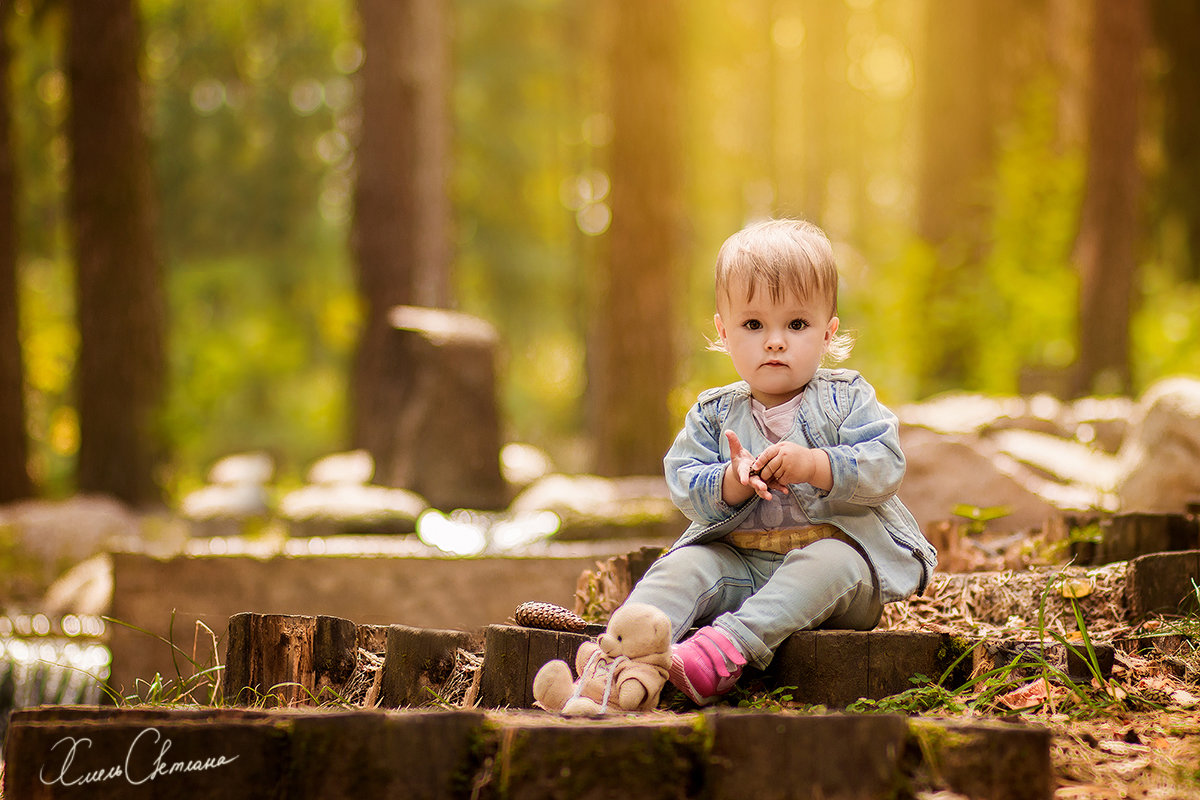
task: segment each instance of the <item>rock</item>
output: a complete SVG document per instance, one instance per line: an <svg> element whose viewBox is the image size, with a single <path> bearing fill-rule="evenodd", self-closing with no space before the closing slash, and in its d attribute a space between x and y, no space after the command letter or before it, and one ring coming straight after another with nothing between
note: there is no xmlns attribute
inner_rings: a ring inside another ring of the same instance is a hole
<svg viewBox="0 0 1200 800"><path fill-rule="evenodd" d="M312 465L306 478L310 484L329 485L358 485L367 484L374 474L374 460L368 451L360 449L348 452L333 454L320 459Z"/></svg>
<svg viewBox="0 0 1200 800"><path fill-rule="evenodd" d="M412 533L416 528L416 518L429 506L423 498L410 491L370 485L358 485L348 483L307 486L289 493L282 498L279 505L279 514L293 525L293 535L318 536L350 532L398 533Z"/></svg>
<svg viewBox="0 0 1200 800"><path fill-rule="evenodd" d="M11 548L41 564L46 582L50 581L64 569L107 549L122 540L140 540L142 536L141 520L131 510L112 498L98 495L78 495L63 501L29 500L0 507L0 531L8 530L11 535Z"/></svg>
<svg viewBox="0 0 1200 800"><path fill-rule="evenodd" d="M1044 393L1028 397L994 397L964 393L943 395L926 402L900 407L902 444L910 467L900 494L923 527L950 517L956 504L985 508L1009 506L1012 513L987 525L991 530L1017 530L1038 527L1050 516L1061 511L1116 510L1119 502L1115 490L1123 471L1121 463L1113 455L1125 439L1132 402L1123 398L1084 398L1068 405Z"/></svg>
<svg viewBox="0 0 1200 800"><path fill-rule="evenodd" d="M1093 488L1097 493L1113 491L1119 475L1119 465L1115 457L1095 450L1074 440L1033 431L1010 429L995 432L988 437L996 449L1053 481L1067 485L1073 484Z"/></svg>
<svg viewBox="0 0 1200 800"><path fill-rule="evenodd" d="M274 474L274 462L268 454L259 451L228 456L215 463L208 473L210 484L183 496L180 507L181 514L191 522L192 535L201 536L233 536L244 532L247 521L264 518L269 512L269 495L266 487Z"/></svg>
<svg viewBox="0 0 1200 800"><path fill-rule="evenodd" d="M986 395L962 393L947 393L922 402L899 407L895 411L904 425L917 426L945 434L968 434L977 433L989 425L996 425L998 420L1024 418L1028 409L1021 397L994 397Z"/></svg>
<svg viewBox="0 0 1200 800"><path fill-rule="evenodd" d="M106 553L99 553L69 569L50 585L43 600L42 611L50 617L58 617L68 614L101 616L108 614L111 606L113 579L111 557Z"/></svg>
<svg viewBox="0 0 1200 800"><path fill-rule="evenodd" d="M671 541L684 530L688 522L671 501L664 478L656 476L638 476L619 478L606 478L590 475L569 475L553 474L539 480L517 496L510 506L510 513L552 510L562 521L558 539L593 539L639 537L661 538Z"/></svg>
<svg viewBox="0 0 1200 800"><path fill-rule="evenodd" d="M901 426L901 442L907 461L907 472L898 494L923 528L954 516L954 508L961 504L982 508L1009 507L1009 514L988 524L989 528L1004 530L1017 530L1037 527L1059 511L1056 507L999 467L995 450L989 452L979 439L961 435L952 436L915 426ZM1014 463L1009 465L1012 472L1019 472Z"/></svg>
<svg viewBox="0 0 1200 800"><path fill-rule="evenodd" d="M210 468L208 479L211 484L232 485L248 484L257 485L266 485L274 476L274 462L270 455L264 452L250 452L231 455L221 459Z"/></svg>
<svg viewBox="0 0 1200 800"><path fill-rule="evenodd" d="M502 473L505 480L509 485L522 489L551 473L554 468L553 463L548 455L540 449L531 445L522 443L507 443L501 450L500 456Z"/></svg>
<svg viewBox="0 0 1200 800"><path fill-rule="evenodd" d="M1200 471L1196 466L1200 457L1200 381L1188 378L1171 378L1151 386L1140 399L1128 437L1119 454L1122 473L1116 485L1122 511L1181 512L1200 498Z"/></svg>
<svg viewBox="0 0 1200 800"><path fill-rule="evenodd" d="M263 485L245 483L241 484L219 484L207 486L189 493L182 499L180 509L184 517L196 521L227 521L232 529L223 531L226 536L238 533L242 522L248 518L265 516L269 510L267 490ZM209 535L217 535L214 530Z"/></svg>
<svg viewBox="0 0 1200 800"><path fill-rule="evenodd" d="M1075 435L1079 441L1111 454L1118 452L1127 435L1136 404L1131 399L1124 397L1085 397L1075 401L1071 408L1076 424Z"/></svg>

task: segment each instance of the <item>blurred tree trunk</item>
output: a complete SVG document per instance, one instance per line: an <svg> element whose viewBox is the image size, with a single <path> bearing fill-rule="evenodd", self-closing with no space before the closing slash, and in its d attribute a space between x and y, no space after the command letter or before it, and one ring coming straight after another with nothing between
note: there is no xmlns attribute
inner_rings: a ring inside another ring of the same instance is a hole
<svg viewBox="0 0 1200 800"><path fill-rule="evenodd" d="M1166 59L1166 70L1163 76L1163 144L1165 160L1162 179L1167 214L1181 219L1186 232L1187 251L1183 259L1185 279L1200 280L1200 134L1200 33L1200 4L1192 0L1153 0L1154 33Z"/></svg>
<svg viewBox="0 0 1200 800"><path fill-rule="evenodd" d="M9 75L11 60L9 41L9 24L13 11L13 4L0 4L0 503L26 498L34 493L27 469L28 443L25 428L25 413L22 356L18 325L17 232L14 152L11 96L9 90Z"/></svg>
<svg viewBox="0 0 1200 800"><path fill-rule="evenodd" d="M108 493L134 506L148 506L162 501L155 477L163 455L158 424L165 377L165 298L161 263L156 244L150 154L143 121L138 59L141 47L140 26L135 0L69 0L66 50L72 104L67 127L72 150L70 173L70 227L77 272L76 305L80 337L77 378L80 437L77 484L80 491Z"/></svg>
<svg viewBox="0 0 1200 800"><path fill-rule="evenodd" d="M1076 395L1131 391L1130 328L1136 282L1137 253L1140 236L1140 204L1141 176L1137 155L1143 56L1148 35L1149 20L1147 0L1095 1L1087 124L1088 134L1086 186L1074 256L1080 275L1079 320L1079 355L1073 388Z"/></svg>
<svg viewBox="0 0 1200 800"><path fill-rule="evenodd" d="M931 0L927 5L922 56L918 64L919 171L917 193L917 230L922 239L933 247L935 260L925 290L930 348L927 380L923 394L961 385L968 374L971 349L969 316L962 309L975 301L975 276L968 271L978 263L984 251L991 206L990 192L1000 108L997 97L1003 80L1001 44L1010 4L1005 0Z"/></svg>
<svg viewBox="0 0 1200 800"><path fill-rule="evenodd" d="M365 57L361 73L361 129L356 154L357 176L353 230L353 249L358 271L358 287L364 314L351 385L352 438L356 446L370 449L378 464L391 458L391 454L378 452L379 443L389 441L397 410L388 404L395 393L384 385L391 370L385 368L390 327L387 310L402 304L447 308L451 305L449 169L450 157L449 105L449 12L442 0L359 0L358 7Z"/></svg>
<svg viewBox="0 0 1200 800"><path fill-rule="evenodd" d="M680 69L681 6L678 0L615 0L614 30L609 53L613 131L611 155L612 221L608 239L608 263L601 281L591 375L595 418L596 466L601 474L658 474L673 432L667 399L676 379L674 308L681 259L682 197Z"/></svg>
<svg viewBox="0 0 1200 800"><path fill-rule="evenodd" d="M828 189L832 173L841 167L838 132L848 121L844 111L851 89L846 82L845 34L848 9L844 3L831 3L824 0L802 0L798 11L804 24L799 102L787 103L782 113L788 113L787 105L799 109L802 119L800 126L792 129L801 131L803 172L797 186L802 192L801 201L796 204L802 216L822 226L829 225L826 215Z"/></svg>

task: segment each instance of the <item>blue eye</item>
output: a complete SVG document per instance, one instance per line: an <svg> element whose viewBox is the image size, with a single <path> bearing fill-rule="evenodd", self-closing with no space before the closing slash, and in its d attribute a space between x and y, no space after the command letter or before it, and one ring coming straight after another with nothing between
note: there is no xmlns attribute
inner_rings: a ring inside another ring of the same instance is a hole
<svg viewBox="0 0 1200 800"><path fill-rule="evenodd" d="M802 319L793 319L789 324L789 328L797 331L805 329L809 326L808 322Z"/></svg>

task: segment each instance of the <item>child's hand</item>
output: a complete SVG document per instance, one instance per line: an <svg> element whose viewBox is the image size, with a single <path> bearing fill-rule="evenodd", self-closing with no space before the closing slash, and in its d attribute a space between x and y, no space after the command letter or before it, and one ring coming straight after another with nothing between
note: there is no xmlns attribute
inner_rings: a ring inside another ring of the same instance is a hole
<svg viewBox="0 0 1200 800"><path fill-rule="evenodd" d="M724 431L729 444L731 455L730 470L738 482L743 486L750 488L752 492L767 500L771 499L770 488L765 480L761 478L755 468L755 458L753 454L743 448L737 435L732 431Z"/></svg>
<svg viewBox="0 0 1200 800"><path fill-rule="evenodd" d="M786 441L771 445L754 460L751 469L751 473L757 473L764 482L773 488L784 487L791 484L808 483L826 491L832 487L831 467L828 456L823 450L810 448Z"/></svg>

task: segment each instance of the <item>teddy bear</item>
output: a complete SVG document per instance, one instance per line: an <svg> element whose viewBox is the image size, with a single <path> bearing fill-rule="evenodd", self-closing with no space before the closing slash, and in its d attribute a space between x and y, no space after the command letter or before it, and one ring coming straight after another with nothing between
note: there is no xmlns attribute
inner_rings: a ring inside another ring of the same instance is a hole
<svg viewBox="0 0 1200 800"><path fill-rule="evenodd" d="M671 625L663 611L645 604L631 603L618 608L611 616L605 632L595 641L587 641L580 645L575 660L578 679L573 679L570 667L562 660L549 661L539 670L533 682L533 696L541 708L568 716L595 716L605 714L611 706L622 711L641 711L655 708L670 669Z"/></svg>

